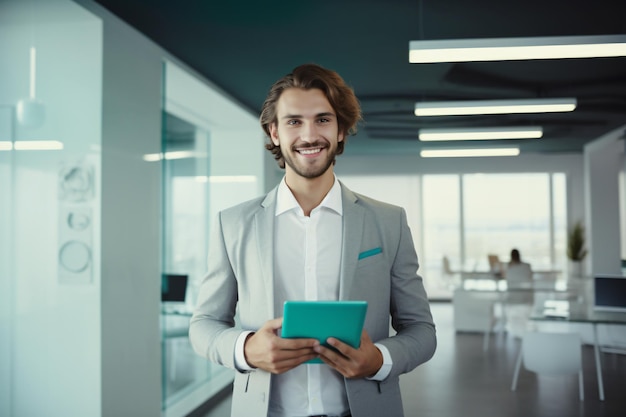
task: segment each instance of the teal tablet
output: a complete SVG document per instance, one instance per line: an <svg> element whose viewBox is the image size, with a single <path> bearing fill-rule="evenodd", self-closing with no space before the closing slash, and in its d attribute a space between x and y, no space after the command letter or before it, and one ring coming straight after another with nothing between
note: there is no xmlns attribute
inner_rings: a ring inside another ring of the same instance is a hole
<svg viewBox="0 0 626 417"><path fill-rule="evenodd" d="M334 337L353 347L358 348L367 310L367 301L285 301L284 307L282 331L281 336L285 338L314 338L319 340L322 345L329 347L326 341L329 337ZM316 358L306 363L323 363L321 359Z"/></svg>

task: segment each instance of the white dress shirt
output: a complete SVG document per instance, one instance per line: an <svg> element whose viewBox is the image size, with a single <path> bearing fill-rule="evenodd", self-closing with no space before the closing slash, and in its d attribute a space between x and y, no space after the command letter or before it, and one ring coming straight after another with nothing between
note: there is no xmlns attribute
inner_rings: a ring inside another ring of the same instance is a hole
<svg viewBox="0 0 626 417"><path fill-rule="evenodd" d="M283 179L278 188L276 209L274 260L275 273L274 280L274 317L283 317L283 305L286 300L338 300L342 244L342 204L340 184L335 177L334 185L318 207L316 207L307 218ZM325 364L311 364L297 367L283 374L273 376L270 396L269 417L287 417L325 414L333 416L340 416L349 411L343 376ZM251 369L245 361L243 346L248 332L244 332L238 339L236 351L236 366L241 370ZM391 370L391 359L385 346L377 345L383 354L384 365L372 379L383 380Z"/></svg>

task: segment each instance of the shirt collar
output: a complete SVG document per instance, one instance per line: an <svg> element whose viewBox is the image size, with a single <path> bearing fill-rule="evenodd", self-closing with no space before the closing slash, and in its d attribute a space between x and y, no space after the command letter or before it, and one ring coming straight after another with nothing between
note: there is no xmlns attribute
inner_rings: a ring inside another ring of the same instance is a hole
<svg viewBox="0 0 626 417"><path fill-rule="evenodd" d="M302 210L299 205L293 194L287 185L284 176L279 185L277 192L277 201L275 215L277 216L287 211L294 209ZM318 207L324 207L334 211L341 216L343 212L342 208L341 187L336 175L335 175L333 185L328 193Z"/></svg>

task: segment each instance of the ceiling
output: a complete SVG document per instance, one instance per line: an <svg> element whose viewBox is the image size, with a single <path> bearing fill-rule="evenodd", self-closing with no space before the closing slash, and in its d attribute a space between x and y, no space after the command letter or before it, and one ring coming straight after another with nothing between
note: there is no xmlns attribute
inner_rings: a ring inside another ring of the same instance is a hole
<svg viewBox="0 0 626 417"><path fill-rule="evenodd" d="M418 128L440 128L541 125L545 131L542 139L490 141L489 145L519 145L522 153L561 153L580 152L584 144L626 124L626 58L613 58L438 64L409 64L408 45L411 40L626 34L626 1L521 0L320 0L313 2L286 0L247 1L96 0L102 5L228 93L257 115L272 83L300 64L313 62L335 70L353 87L362 104L364 121L345 152L414 153L425 146L451 147L460 143L422 143L417 138ZM413 112L415 101L528 98L536 97L576 97L579 105L574 112L526 115L416 117ZM463 146L485 145L473 140Z"/></svg>

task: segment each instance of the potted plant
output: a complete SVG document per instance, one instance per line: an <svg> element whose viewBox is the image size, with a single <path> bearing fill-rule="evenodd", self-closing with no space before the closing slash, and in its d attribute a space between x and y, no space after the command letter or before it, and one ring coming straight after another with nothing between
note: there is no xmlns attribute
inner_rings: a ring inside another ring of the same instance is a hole
<svg viewBox="0 0 626 417"><path fill-rule="evenodd" d="M573 267L571 272L573 276L582 277L582 263L588 252L585 246L585 230L581 221L577 221L568 232L567 241L567 256L572 262Z"/></svg>

